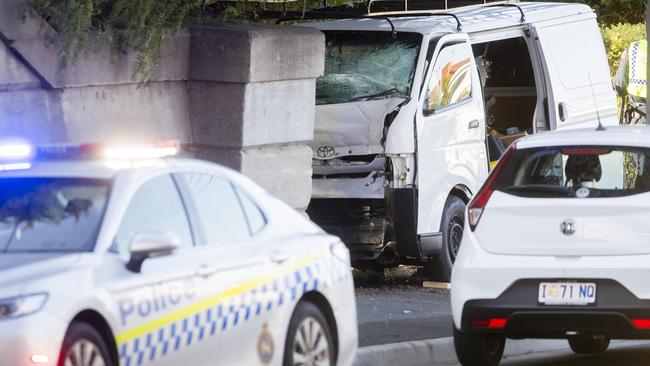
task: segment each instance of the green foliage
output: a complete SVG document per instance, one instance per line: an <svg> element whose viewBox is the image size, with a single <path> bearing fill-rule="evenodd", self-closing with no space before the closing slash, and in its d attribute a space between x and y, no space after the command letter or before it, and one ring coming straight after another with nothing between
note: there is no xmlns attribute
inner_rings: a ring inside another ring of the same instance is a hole
<svg viewBox="0 0 650 366"><path fill-rule="evenodd" d="M645 28L643 24L630 24L624 23L605 26L602 26L601 31L607 55L610 71L613 76L618 68L619 62L623 53L629 46L631 42L641 39L645 39Z"/></svg>
<svg viewBox="0 0 650 366"><path fill-rule="evenodd" d="M168 32L175 32L185 25L187 18L201 13L205 0L28 0L29 5L44 18L58 33L54 41L61 46L61 64L64 65L79 55L82 50L89 46L100 46L108 42L116 55L132 49L138 52L134 78L137 77L146 82L152 77L158 64L158 58L163 39Z"/></svg>

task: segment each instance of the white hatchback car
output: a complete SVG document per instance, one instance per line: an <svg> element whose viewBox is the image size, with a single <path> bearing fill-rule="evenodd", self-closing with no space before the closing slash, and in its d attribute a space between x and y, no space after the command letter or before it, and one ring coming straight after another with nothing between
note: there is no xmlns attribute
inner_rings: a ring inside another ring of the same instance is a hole
<svg viewBox="0 0 650 366"><path fill-rule="evenodd" d="M348 251L344 244L239 174L216 165L198 160L163 157L176 152L176 146L105 149L90 145L37 148L16 144L0 146L0 352L2 365L120 366L155 365L351 365L357 346L356 310Z"/></svg>
<svg viewBox="0 0 650 366"><path fill-rule="evenodd" d="M458 357L463 365L497 365L501 359L506 338L565 338L576 353L605 353L611 339L650 338L650 166L650 128L622 126L599 130L579 130L545 133L520 139L507 151L468 207L465 233L452 276L451 303L455 327L454 338Z"/></svg>

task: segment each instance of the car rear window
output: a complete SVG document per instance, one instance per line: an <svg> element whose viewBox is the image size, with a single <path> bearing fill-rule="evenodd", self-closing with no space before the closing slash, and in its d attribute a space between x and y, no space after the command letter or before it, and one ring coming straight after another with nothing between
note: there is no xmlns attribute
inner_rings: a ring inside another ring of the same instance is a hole
<svg viewBox="0 0 650 366"><path fill-rule="evenodd" d="M5 252L80 252L93 250L109 194L110 180L67 178L2 178L0 182L0 253Z"/></svg>
<svg viewBox="0 0 650 366"><path fill-rule="evenodd" d="M557 146L516 150L511 154L497 179L495 189L510 194L523 197L556 198L561 197L574 198L621 197L650 191L650 150L645 148L601 146Z"/></svg>

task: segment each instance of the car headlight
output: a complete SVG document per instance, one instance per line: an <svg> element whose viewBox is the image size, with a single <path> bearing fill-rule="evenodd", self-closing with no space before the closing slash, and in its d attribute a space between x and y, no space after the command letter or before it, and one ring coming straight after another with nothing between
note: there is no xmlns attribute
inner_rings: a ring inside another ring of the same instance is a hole
<svg viewBox="0 0 650 366"><path fill-rule="evenodd" d="M46 302L48 297L47 293L40 293L5 299L0 299L0 320L10 318L16 318L37 312L42 309Z"/></svg>

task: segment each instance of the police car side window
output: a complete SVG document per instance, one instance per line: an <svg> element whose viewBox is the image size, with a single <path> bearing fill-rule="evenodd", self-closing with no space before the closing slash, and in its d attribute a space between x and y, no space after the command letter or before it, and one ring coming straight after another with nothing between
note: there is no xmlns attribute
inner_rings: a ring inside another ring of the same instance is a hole
<svg viewBox="0 0 650 366"><path fill-rule="evenodd" d="M218 245L225 245L242 241L247 239L252 235L239 198L230 182L222 178L210 174L192 173L182 173L180 175L191 197L196 215L201 227L202 237L197 239L199 244Z"/></svg>
<svg viewBox="0 0 650 366"><path fill-rule="evenodd" d="M249 223L250 229L253 235L259 232L266 224L266 219L263 214L259 208L250 198L246 193L241 190L242 189L237 188L237 193L241 200L246 215Z"/></svg>
<svg viewBox="0 0 650 366"><path fill-rule="evenodd" d="M188 247L193 245L193 241L190 227L186 212L175 183L170 175L164 175L153 179L147 182L140 187L131 200L114 239L112 250L117 252L122 256L128 256L130 243L134 236L141 233L170 232L178 236L181 240L181 247Z"/></svg>

